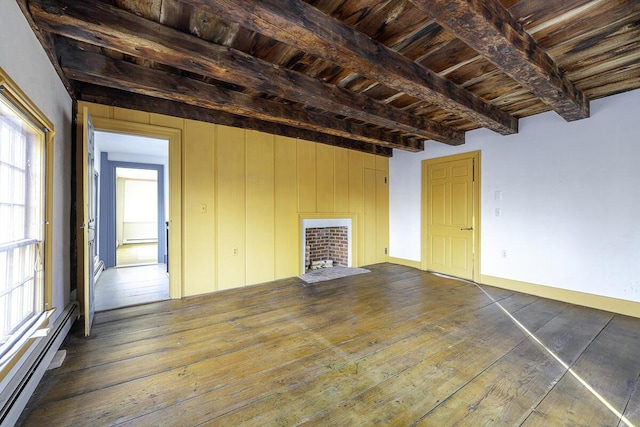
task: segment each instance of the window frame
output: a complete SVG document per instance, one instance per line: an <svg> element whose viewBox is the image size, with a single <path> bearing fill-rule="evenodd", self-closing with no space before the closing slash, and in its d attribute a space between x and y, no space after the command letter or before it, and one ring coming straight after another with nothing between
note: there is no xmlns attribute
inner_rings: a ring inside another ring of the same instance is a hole
<svg viewBox="0 0 640 427"><path fill-rule="evenodd" d="M0 380L4 379L20 358L34 342L33 333L38 329L48 324L48 320L55 309L53 305L52 284L52 239L53 229L52 225L53 207L53 163L54 137L55 133L53 124L9 76L1 66L0 69L0 92L12 105L16 109L36 126L44 130L42 167L43 171L43 182L44 202L43 219L44 223L43 272L42 283L43 312L35 315L32 320L27 323L31 327L21 329L22 335L16 339L14 346L9 351L10 357L0 367Z"/></svg>

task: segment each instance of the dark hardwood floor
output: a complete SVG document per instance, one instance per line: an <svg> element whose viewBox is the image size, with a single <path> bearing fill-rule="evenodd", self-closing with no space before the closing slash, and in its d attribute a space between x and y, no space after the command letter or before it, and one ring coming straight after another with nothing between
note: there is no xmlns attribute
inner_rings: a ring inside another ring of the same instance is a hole
<svg viewBox="0 0 640 427"><path fill-rule="evenodd" d="M305 286L295 278L178 301L168 301L97 313L91 338L82 338L80 328L74 328L63 345L68 355L62 367L48 372L19 420L25 426L177 425L181 426L372 425L468 426L485 425L590 425L640 425L640 319L614 314L451 279L392 264L367 266L373 272Z"/></svg>

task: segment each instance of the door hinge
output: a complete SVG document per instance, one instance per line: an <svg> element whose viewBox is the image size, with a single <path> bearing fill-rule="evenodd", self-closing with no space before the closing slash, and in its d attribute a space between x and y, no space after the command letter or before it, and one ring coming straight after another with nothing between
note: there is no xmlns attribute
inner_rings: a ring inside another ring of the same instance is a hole
<svg viewBox="0 0 640 427"><path fill-rule="evenodd" d="M384 177L384 183L387 184L388 182L388 178L386 177Z"/></svg>
<svg viewBox="0 0 640 427"><path fill-rule="evenodd" d="M472 182L475 182L475 159L476 158L472 159Z"/></svg>
<svg viewBox="0 0 640 427"><path fill-rule="evenodd" d="M384 250L384 254L387 255L388 253L388 248L385 248Z"/></svg>

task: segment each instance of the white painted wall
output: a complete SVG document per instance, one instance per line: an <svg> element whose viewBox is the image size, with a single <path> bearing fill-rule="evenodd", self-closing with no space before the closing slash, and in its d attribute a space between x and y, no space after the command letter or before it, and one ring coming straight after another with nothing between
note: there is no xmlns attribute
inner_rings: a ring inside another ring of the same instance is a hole
<svg viewBox="0 0 640 427"><path fill-rule="evenodd" d="M390 165L390 256L418 261L421 257L421 160L481 149L481 274L640 302L640 89L592 102L590 119L568 123L552 112L520 120L519 134L504 137L484 129L467 133L467 143L459 148L428 141L423 153L411 153L395 150ZM496 200L495 191L502 191L502 200ZM502 216L495 217L495 208L502 209ZM507 257L502 259L501 250L507 250Z"/></svg>
<svg viewBox="0 0 640 427"><path fill-rule="evenodd" d="M108 160L113 161L139 163L163 165L163 185L165 216L165 218L169 218L169 163L168 156L154 156L128 153L108 152ZM168 141L167 146L168 148Z"/></svg>
<svg viewBox="0 0 640 427"><path fill-rule="evenodd" d="M159 164L164 165L163 172L165 211L165 218L169 218L169 177L168 140L121 134L100 131L96 131L95 135L96 149L96 159L101 159L101 152L107 152L109 160L116 161L140 163ZM100 161L97 161L95 167L100 174Z"/></svg>
<svg viewBox="0 0 640 427"><path fill-rule="evenodd" d="M53 122L56 132L54 144L54 175L53 190L54 194L53 219L53 262L51 266L53 275L53 303L58 309L54 316L60 315L70 298L70 242L71 166L71 142L72 102L49 60L15 1L3 1L0 10L0 65L49 119Z"/></svg>

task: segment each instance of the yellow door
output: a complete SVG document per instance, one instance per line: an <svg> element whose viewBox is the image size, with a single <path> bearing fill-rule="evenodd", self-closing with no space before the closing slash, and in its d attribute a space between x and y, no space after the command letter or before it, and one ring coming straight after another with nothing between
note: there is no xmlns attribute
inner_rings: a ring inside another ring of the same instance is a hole
<svg viewBox="0 0 640 427"><path fill-rule="evenodd" d="M384 262L388 262L389 232L389 195L387 179L387 172L382 170L376 170L376 257L376 262L380 263Z"/></svg>
<svg viewBox="0 0 640 427"><path fill-rule="evenodd" d="M81 222L78 240L78 269L80 270L78 288L78 298L83 306L84 326L85 337L89 335L95 311L94 288L94 265L95 243L95 208L92 204L94 197L93 179L94 171L94 129L88 109L84 106L82 116L83 120L82 135L82 160L78 162L82 176L79 184L78 199L78 214Z"/></svg>
<svg viewBox="0 0 640 427"><path fill-rule="evenodd" d="M423 267L429 270L467 279L474 280L474 253L476 232L475 225L477 201L473 199L476 193L474 176L477 153L467 154L423 161L423 224L425 232L423 236Z"/></svg>
<svg viewBox="0 0 640 427"><path fill-rule="evenodd" d="M376 203L376 170L365 168L364 171L364 232L364 265L369 265L377 263L377 223L376 216L377 212Z"/></svg>
<svg viewBox="0 0 640 427"><path fill-rule="evenodd" d="M364 168L364 190L363 194L364 204L364 231L365 235L364 256L364 265L387 262L388 260L389 232L389 195L387 179L387 171L383 170Z"/></svg>

